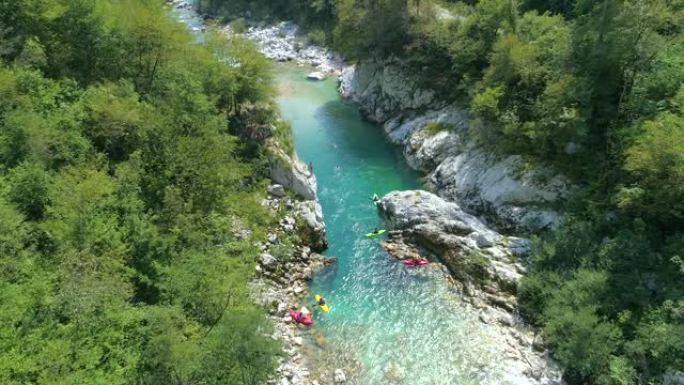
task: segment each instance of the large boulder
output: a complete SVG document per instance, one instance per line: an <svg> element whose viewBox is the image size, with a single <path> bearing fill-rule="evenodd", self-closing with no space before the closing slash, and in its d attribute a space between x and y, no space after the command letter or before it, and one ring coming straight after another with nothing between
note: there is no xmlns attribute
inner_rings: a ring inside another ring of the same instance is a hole
<svg viewBox="0 0 684 385"><path fill-rule="evenodd" d="M295 204L295 213L298 219L297 226L300 236L305 244L309 245L314 251L321 252L327 248L326 229L323 217L322 209L318 201L308 200L310 201L300 201Z"/></svg>
<svg viewBox="0 0 684 385"><path fill-rule="evenodd" d="M273 144L268 147L271 153L270 171L269 175L272 180L278 184L284 186L284 188L294 192L307 200L317 200L317 182L315 176L308 166L301 162L295 153L289 154L278 146Z"/></svg>
<svg viewBox="0 0 684 385"><path fill-rule="evenodd" d="M378 206L381 215L391 229L401 231L405 238L428 249L438 256L455 277L469 284L479 286L492 282L498 285L500 291L513 293L524 270L521 262L525 254L529 252L529 241L522 238L504 236L492 230L477 218L467 213L456 203L447 201L431 192L417 190L391 192L383 197Z"/></svg>

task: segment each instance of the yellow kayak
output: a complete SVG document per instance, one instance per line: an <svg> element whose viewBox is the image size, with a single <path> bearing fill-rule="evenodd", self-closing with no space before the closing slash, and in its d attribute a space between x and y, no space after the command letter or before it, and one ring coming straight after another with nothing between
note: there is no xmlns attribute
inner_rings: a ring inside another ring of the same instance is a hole
<svg viewBox="0 0 684 385"><path fill-rule="evenodd" d="M322 296L318 294L316 294L314 298L317 303L318 303L320 308L325 312L329 312L330 308L329 307L326 303L322 304L320 304L320 302L322 298Z"/></svg>

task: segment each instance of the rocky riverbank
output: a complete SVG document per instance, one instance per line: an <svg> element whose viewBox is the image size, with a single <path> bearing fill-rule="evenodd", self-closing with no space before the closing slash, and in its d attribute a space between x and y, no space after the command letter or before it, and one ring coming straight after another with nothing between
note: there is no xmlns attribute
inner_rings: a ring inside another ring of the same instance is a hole
<svg viewBox="0 0 684 385"><path fill-rule="evenodd" d="M280 360L276 376L269 383L283 385L321 385L346 382L345 375L341 370L323 373L318 370L314 379L301 350L305 337L311 332L292 323L288 310L298 304L305 304L308 294L308 282L317 271L335 261L318 254L327 248L325 225L317 194L317 181L312 171L300 161L296 154L288 152L276 138L274 126L238 119L231 129L233 134L247 141L259 143L268 152L269 164L269 177L275 183L268 188L268 198L261 203L279 220L277 225L271 228L266 240L256 245L261 252L257 259L256 274L250 285L253 299L269 311L274 328L271 337L283 344L283 355ZM247 37L257 42L266 56L278 61L293 61L314 66L325 75L339 73L341 65L336 56L323 48L311 46L302 47L298 40L296 26L289 23L282 23L277 26L260 28L250 27ZM206 30L202 19L195 11L190 2L183 0L170 0L169 4L174 10L178 19L186 24L194 32L199 34ZM233 33L227 26L224 32Z"/></svg>
<svg viewBox="0 0 684 385"><path fill-rule="evenodd" d="M268 198L262 202L279 220L277 227L271 229L266 242L258 245L262 253L258 259L256 278L252 281L251 292L255 301L269 310L274 327L273 338L283 343L284 356L280 360L277 370L277 377L272 380L271 384L288 385L322 385L335 383L335 377L340 378L338 373L332 372L321 375L319 370L314 377L301 350L306 337L312 331L291 321L288 310L306 304L308 294L308 283L316 272L335 261L318 254L327 248L326 230L321 207L318 199L316 178L311 169L298 159L296 153L289 154L273 136L265 140L270 159L269 176L275 183L268 188Z"/></svg>
<svg viewBox="0 0 684 385"><path fill-rule="evenodd" d="M312 279L313 275L327 265L334 263L334 259L328 258L312 251L310 247L303 245L302 234L310 234L315 230L309 222L311 213L308 202L288 197L282 185L275 184L269 188L269 196L261 203L277 217L281 218L278 225L268 234L267 241L258 245L261 251L256 268L257 276L251 283L251 291L254 301L268 309L274 328L272 338L282 343L284 353L280 360L277 370L278 376L269 383L283 385L293 385L326 384L312 377L306 359L300 351L304 338L310 331L292 321L288 311L298 304L305 304L308 293L308 281ZM323 226L322 218L317 217L315 228ZM299 242L293 244L287 242L293 238ZM334 372L329 379L333 380Z"/></svg>
<svg viewBox="0 0 684 385"><path fill-rule="evenodd" d="M518 282L525 270L525 261L530 245L527 239L504 236L492 230L475 217L467 213L457 205L427 191L405 191L390 193L383 197L377 206L381 215L391 230L389 240L383 244L388 253L402 260L416 254L441 262L447 267L465 298L479 313L479 318L483 323L500 328L499 338L505 349L505 356L501 357L505 373L504 377L509 383L536 385L562 383L562 374L555 366L539 337L518 318L515 293Z"/></svg>
<svg viewBox="0 0 684 385"><path fill-rule="evenodd" d="M490 223L499 228L514 231L534 231L556 228L561 218L556 206L567 194L570 188L566 179L550 170L541 168L527 169L519 156L497 156L486 151L474 141L469 133L469 115L466 107L444 103L430 90L422 89L399 60L365 61L345 68L341 76L340 93L357 104L367 118L381 124L390 141L403 147L404 156L411 167L427 174L428 187L438 195L451 201L458 202L469 212L482 216Z"/></svg>
<svg viewBox="0 0 684 385"><path fill-rule="evenodd" d="M242 35L258 44L262 53L269 59L280 62L294 62L299 64L312 66L315 70L308 75L311 80L321 80L328 76L336 76L340 75L345 64L341 57L332 51L321 46L309 43L306 38L300 34L297 25L291 22L281 22L274 25L266 25L262 23L248 22L250 24L247 30ZM228 25L223 28L223 32L229 35L235 34L233 29Z"/></svg>

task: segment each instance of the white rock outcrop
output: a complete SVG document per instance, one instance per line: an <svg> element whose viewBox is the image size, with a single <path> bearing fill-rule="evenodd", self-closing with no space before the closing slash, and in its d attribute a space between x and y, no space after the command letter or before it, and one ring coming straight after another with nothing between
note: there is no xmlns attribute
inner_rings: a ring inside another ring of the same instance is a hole
<svg viewBox="0 0 684 385"><path fill-rule="evenodd" d="M296 154L288 154L277 146L270 146L270 150L272 155L272 160L270 164L270 178L276 183L308 200L317 200L317 181L315 176L308 166L301 161Z"/></svg>
<svg viewBox="0 0 684 385"><path fill-rule="evenodd" d="M463 280L477 284L481 281L492 280L497 283L501 292L510 291L515 288L525 269L519 259L529 252L530 244L528 240L521 238L504 236L492 230L477 218L467 213L456 203L448 201L430 192L419 190L395 191L384 196L377 205L381 215L391 229L401 231L406 238L425 247L439 257L453 275Z"/></svg>
<svg viewBox="0 0 684 385"><path fill-rule="evenodd" d="M422 89L415 82L412 77L408 76L398 67L385 62L368 61L342 69L340 91L343 97L349 98L358 103L363 113L373 121L383 122L394 116L399 111L405 112L419 110L427 106L437 103L434 92Z"/></svg>
<svg viewBox="0 0 684 385"><path fill-rule="evenodd" d="M269 59L282 62L294 62L302 64L308 64L317 68L315 72L323 76L317 76L317 80L321 80L330 74L340 75L343 65L343 61L339 55L328 49L314 44L308 44L300 34L297 25L291 22L281 22L274 25L251 25L243 35L258 44L261 52ZM231 26L224 26L224 32L230 36L233 32Z"/></svg>
<svg viewBox="0 0 684 385"><path fill-rule="evenodd" d="M307 75L307 79L317 81L321 81L326 79L326 74L322 72L318 71L313 71L315 72L312 72Z"/></svg>

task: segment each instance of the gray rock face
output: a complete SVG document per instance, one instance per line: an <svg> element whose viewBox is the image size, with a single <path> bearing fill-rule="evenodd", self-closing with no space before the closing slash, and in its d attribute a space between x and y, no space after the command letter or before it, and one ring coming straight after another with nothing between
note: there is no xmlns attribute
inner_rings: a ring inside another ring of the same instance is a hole
<svg viewBox="0 0 684 385"><path fill-rule="evenodd" d="M420 89L412 78L406 75L399 66L395 66L384 62L369 61L357 66L348 67L342 70L340 90L343 96L351 99L359 104L362 111L369 119L378 122L383 122L400 112L420 110L436 102L434 93L428 90Z"/></svg>
<svg viewBox="0 0 684 385"><path fill-rule="evenodd" d="M320 46L309 44L305 44L299 33L299 28L293 22L281 22L277 24L265 26L261 25L251 25L243 36L255 42L264 56L275 61L286 62L290 61L314 66L322 76L320 80L329 74L339 74L343 65L341 57L328 49ZM224 33L231 35L234 33L230 25L223 28Z"/></svg>
<svg viewBox="0 0 684 385"><path fill-rule="evenodd" d="M400 62L391 61L386 63L364 62L342 70L340 90L343 96L355 101L368 118L381 124L390 141L403 147L403 152L408 164L415 169L429 174L429 188L446 199L459 202L468 211L483 215L502 228L536 230L556 227L561 219L554 204L565 196L571 187L563 177L542 169L524 170L519 156L497 157L485 152L469 138L469 118L467 109L461 106L440 104L430 91L421 90L401 68Z"/></svg>
<svg viewBox="0 0 684 385"><path fill-rule="evenodd" d="M300 161L296 154L291 156L278 148L274 148L270 151L274 154L270 167L270 177L273 181L298 194L303 198L309 200L313 200L317 199L317 182L315 176L304 163Z"/></svg>
<svg viewBox="0 0 684 385"><path fill-rule="evenodd" d="M568 188L564 178L554 175L539 169L530 171L518 172L521 167L521 159L517 156L511 156L501 159L496 159L475 148L471 148L460 153L447 156L429 176L429 186L442 197L460 202L471 211L481 213L491 218L501 226L509 228L519 227L532 230L555 228L560 223L560 215L554 208L554 204L567 194Z"/></svg>
<svg viewBox="0 0 684 385"><path fill-rule="evenodd" d="M663 381L664 385L684 385L684 372L676 370L672 369L668 370L664 376Z"/></svg>
<svg viewBox="0 0 684 385"><path fill-rule="evenodd" d="M313 250L320 252L327 248L326 229L323 217L322 209L318 201L310 200L308 201L303 201L295 203L295 213L300 219L300 234L305 242L311 246Z"/></svg>
<svg viewBox="0 0 684 385"><path fill-rule="evenodd" d="M270 254L266 253L262 253L259 258L259 262L263 268L267 269L268 270L272 270L276 268L278 264L278 262L276 258Z"/></svg>
<svg viewBox="0 0 684 385"><path fill-rule="evenodd" d="M273 196L279 198L285 196L285 191L283 186L279 184L272 184L268 189L268 193Z"/></svg>

